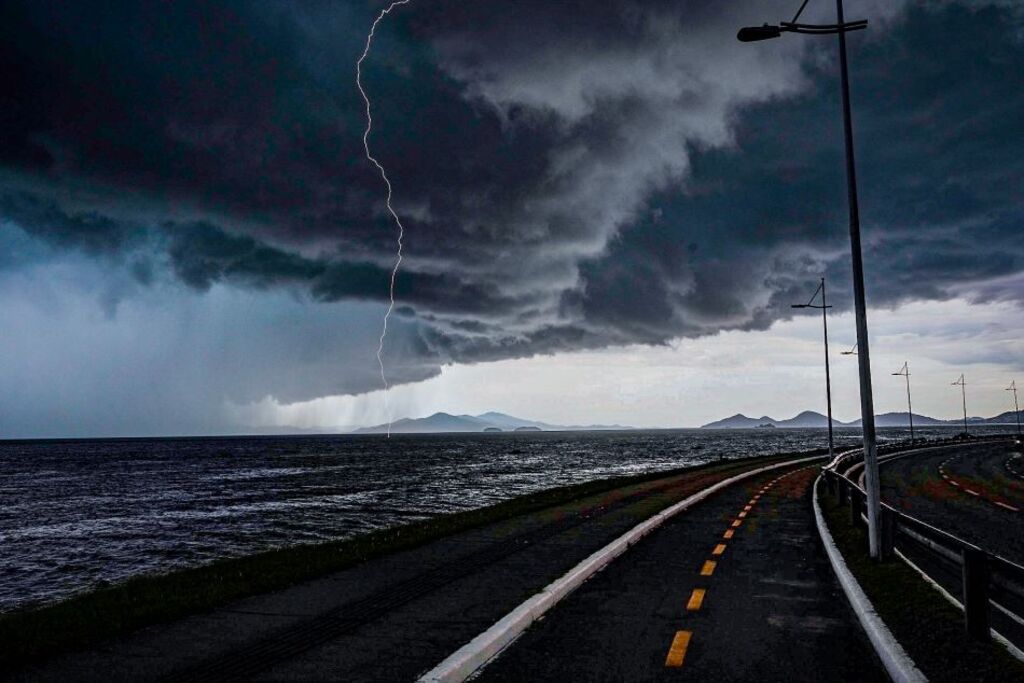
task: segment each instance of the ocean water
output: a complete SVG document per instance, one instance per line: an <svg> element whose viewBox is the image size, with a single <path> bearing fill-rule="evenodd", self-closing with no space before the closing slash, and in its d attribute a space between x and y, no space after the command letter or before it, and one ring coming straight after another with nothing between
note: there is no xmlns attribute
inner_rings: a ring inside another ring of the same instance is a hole
<svg viewBox="0 0 1024 683"><path fill-rule="evenodd" d="M825 445L825 430L672 430L564 433L552 432L378 436L313 436L17 441L0 441L0 612L42 604L145 573L156 573L284 546L339 539L440 514L485 506L527 492L616 475L657 471L719 459L804 450ZM839 429L836 443L848 445L859 441L859 429ZM882 429L881 439L905 438L905 429ZM930 435L950 435L950 429L932 429Z"/></svg>

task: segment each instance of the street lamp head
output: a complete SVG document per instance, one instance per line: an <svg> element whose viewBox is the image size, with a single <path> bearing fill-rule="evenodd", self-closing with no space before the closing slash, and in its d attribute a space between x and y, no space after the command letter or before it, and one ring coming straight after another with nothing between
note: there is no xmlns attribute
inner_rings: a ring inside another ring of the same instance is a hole
<svg viewBox="0 0 1024 683"><path fill-rule="evenodd" d="M781 30L779 26L766 24L758 27L744 27L740 29L737 35L737 39L742 42L754 42L781 37Z"/></svg>

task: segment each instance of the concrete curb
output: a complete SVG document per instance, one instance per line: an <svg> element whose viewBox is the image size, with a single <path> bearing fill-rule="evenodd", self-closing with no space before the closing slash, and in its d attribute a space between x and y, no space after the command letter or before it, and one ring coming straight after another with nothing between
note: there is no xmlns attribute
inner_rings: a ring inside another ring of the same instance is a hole
<svg viewBox="0 0 1024 683"><path fill-rule="evenodd" d="M845 594L873 647L893 681L897 683L926 683L928 679L918 668L890 631L874 609L870 601L847 566L828 529L823 517L818 499L818 490L821 479L820 474L814 485L812 498L816 524L822 541L831 564Z"/></svg>
<svg viewBox="0 0 1024 683"><path fill-rule="evenodd" d="M457 683L465 680L511 643L536 620L588 579L613 561L630 547L667 520L725 487L764 472L821 459L821 455L779 463L755 469L726 479L696 493L642 522L579 563L568 572L527 600L418 679L422 683Z"/></svg>

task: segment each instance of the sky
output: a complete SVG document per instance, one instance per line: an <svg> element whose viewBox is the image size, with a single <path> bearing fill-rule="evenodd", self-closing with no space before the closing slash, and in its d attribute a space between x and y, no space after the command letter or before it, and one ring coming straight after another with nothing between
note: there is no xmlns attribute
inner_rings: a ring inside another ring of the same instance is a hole
<svg viewBox="0 0 1024 683"><path fill-rule="evenodd" d="M859 416L855 357L839 354L855 340L835 37L793 36L749 45L734 40L738 26L790 20L799 2L663 0L583 2L411 0L381 22L362 74L375 122L368 142L390 177L406 240L383 357L391 390L385 403L376 353L397 244L382 180L362 149L367 114L355 82L355 66L381 2L65 2L15 0L0 7L0 425L0 437L209 434L293 429L342 430L404 416L496 410L551 422L690 427L738 412L782 418L824 406L820 319L790 309L828 278L835 415L847 421ZM969 413L994 416L1013 405L1005 387L1022 373L1024 110L1024 13L1015 2L850 0L847 19L868 18L869 29L848 36L876 409L903 410L904 385L889 373L910 362L916 412L952 419L960 413L956 376L967 374ZM832 22L832 3L813 0L802 20Z"/></svg>

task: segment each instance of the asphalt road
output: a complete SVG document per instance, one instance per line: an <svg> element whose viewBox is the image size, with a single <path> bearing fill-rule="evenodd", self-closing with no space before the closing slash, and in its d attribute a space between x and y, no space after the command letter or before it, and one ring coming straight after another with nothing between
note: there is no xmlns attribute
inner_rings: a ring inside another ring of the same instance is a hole
<svg viewBox="0 0 1024 683"><path fill-rule="evenodd" d="M692 473L626 488L441 539L420 548L394 554L286 590L242 600L215 611L133 633L84 651L36 664L11 676L16 681L270 680L275 681L413 681L570 567L653 513L733 473L720 474Z"/></svg>
<svg viewBox="0 0 1024 683"><path fill-rule="evenodd" d="M881 487L884 500L920 520L1018 564L1024 564L1024 480L1016 468L1024 469L1021 457L1010 441L955 445L932 449L885 463L881 466ZM958 601L964 601L961 566L925 549L916 543L899 538L897 545L906 556ZM1024 614L1024 602L1012 594L992 595L994 603L989 612L992 627L1018 647L1024 650L1024 624L1018 616Z"/></svg>
<svg viewBox="0 0 1024 683"><path fill-rule="evenodd" d="M1024 470L1024 463L1009 441L957 445L933 449L908 457L896 459L881 466L882 499L910 515L980 546L1019 564L1024 564L1024 478L1016 474L1013 468Z"/></svg>
<svg viewBox="0 0 1024 683"><path fill-rule="evenodd" d="M841 592L817 536L809 496L816 468L806 468L777 480L778 474L763 475L746 484L733 486L659 528L567 598L489 664L480 674L479 681L660 681L695 680L736 681L888 681Z"/></svg>

